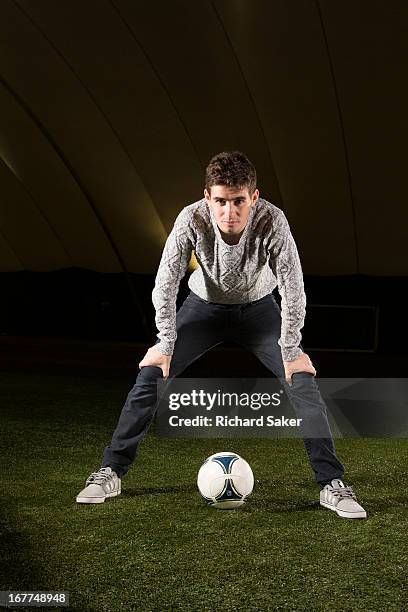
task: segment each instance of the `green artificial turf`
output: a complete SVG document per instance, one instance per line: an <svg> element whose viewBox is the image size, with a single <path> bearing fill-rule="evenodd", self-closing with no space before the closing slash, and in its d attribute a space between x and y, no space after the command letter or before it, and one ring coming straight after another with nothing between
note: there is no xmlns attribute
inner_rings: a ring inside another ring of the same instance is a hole
<svg viewBox="0 0 408 612"><path fill-rule="evenodd" d="M132 380L129 376L33 374L6 373L1 376L1 476L2 480L1 525L1 590L64 590L70 592L70 611L255 610L400 611L408 609L407 484L408 444L406 439L335 439L339 456L346 466L345 482L352 485L368 513L368 520L345 520L318 505L318 491L300 439L181 440L157 438L153 427L141 446L139 459L122 481L122 496L99 505L77 505L74 499L90 472L99 469L103 448L109 441ZM253 468L256 486L245 507L235 510L215 510L204 505L196 489L196 473L207 455L227 449L243 455Z"/></svg>

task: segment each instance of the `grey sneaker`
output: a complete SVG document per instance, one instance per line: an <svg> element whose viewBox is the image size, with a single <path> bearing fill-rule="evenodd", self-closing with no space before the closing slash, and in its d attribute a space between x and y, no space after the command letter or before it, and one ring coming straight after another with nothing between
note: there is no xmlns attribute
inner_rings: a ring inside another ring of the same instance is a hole
<svg viewBox="0 0 408 612"><path fill-rule="evenodd" d="M86 481L86 487L80 492L76 498L77 503L85 503L89 504L94 503L103 503L106 498L114 497L120 495L121 491L121 480L113 470L109 467L105 467L96 472L91 474Z"/></svg>
<svg viewBox="0 0 408 612"><path fill-rule="evenodd" d="M334 479L320 491L320 504L325 507L331 510L336 511L339 516L346 518L366 518L367 514L363 507L358 503L355 495L351 487L345 486L340 479Z"/></svg>

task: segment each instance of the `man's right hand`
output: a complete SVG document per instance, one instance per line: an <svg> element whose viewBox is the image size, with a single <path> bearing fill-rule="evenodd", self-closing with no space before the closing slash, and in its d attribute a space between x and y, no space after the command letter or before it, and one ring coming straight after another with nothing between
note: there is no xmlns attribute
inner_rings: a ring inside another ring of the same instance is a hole
<svg viewBox="0 0 408 612"><path fill-rule="evenodd" d="M171 355L165 355L160 352L155 346L149 348L147 352L143 358L139 363L139 368L146 366L153 366L160 367L163 372L163 378L166 379L169 375L170 365L172 357Z"/></svg>
<svg viewBox="0 0 408 612"><path fill-rule="evenodd" d="M292 377L293 374L299 372L304 372L312 374L316 376L317 372L312 363L308 354L302 352L295 360L289 361L283 361L285 372L285 378L290 387L293 384Z"/></svg>

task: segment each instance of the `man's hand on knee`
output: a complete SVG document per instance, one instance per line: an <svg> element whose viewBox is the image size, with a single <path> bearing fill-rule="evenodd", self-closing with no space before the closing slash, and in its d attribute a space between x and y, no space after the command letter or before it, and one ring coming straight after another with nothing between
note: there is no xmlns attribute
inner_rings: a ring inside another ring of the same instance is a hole
<svg viewBox="0 0 408 612"><path fill-rule="evenodd" d="M285 370L285 378L289 385L292 385L292 374L299 372L305 372L310 373L316 376L316 371L308 355L303 352L295 360L289 361L283 361L284 366Z"/></svg>
<svg viewBox="0 0 408 612"><path fill-rule="evenodd" d="M163 378L166 379L169 375L170 365L172 357L171 355L165 355L160 352L155 346L149 348L147 352L143 358L139 363L139 368L146 366L153 366L160 367L163 372Z"/></svg>

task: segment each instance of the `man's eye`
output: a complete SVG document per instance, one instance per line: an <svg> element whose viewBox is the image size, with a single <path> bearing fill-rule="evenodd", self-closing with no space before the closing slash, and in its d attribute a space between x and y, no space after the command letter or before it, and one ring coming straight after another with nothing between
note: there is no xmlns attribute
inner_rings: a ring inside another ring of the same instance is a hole
<svg viewBox="0 0 408 612"><path fill-rule="evenodd" d="M243 202L243 200L239 200L234 202L236 203L234 204L242 204ZM225 202L223 201L218 201L218 203L222 206L226 205L225 204Z"/></svg>

